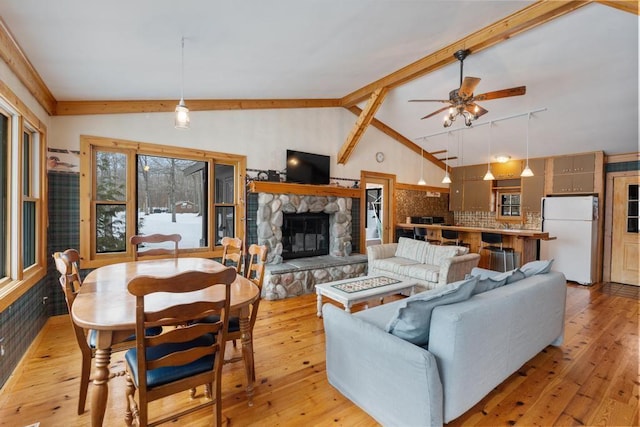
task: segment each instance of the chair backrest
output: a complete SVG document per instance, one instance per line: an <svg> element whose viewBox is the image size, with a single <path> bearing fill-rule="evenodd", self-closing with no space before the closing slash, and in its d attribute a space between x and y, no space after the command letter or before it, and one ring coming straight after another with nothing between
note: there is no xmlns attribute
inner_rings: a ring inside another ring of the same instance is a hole
<svg viewBox="0 0 640 427"><path fill-rule="evenodd" d="M458 231L455 230L443 229L441 231L442 238L450 240L457 240L458 238Z"/></svg>
<svg viewBox="0 0 640 427"><path fill-rule="evenodd" d="M427 229L422 227L414 227L414 236L416 236L423 237L427 235Z"/></svg>
<svg viewBox="0 0 640 427"><path fill-rule="evenodd" d="M222 264L229 267L229 262L233 262L237 273L244 275L242 270L243 252L243 242L240 238L234 237L222 237L221 243L223 247Z"/></svg>
<svg viewBox="0 0 640 427"><path fill-rule="evenodd" d="M262 245L252 244L248 249L248 267L246 273L246 277L258 286L260 290L262 287L264 276L265 264L266 262L268 249L266 245Z"/></svg>
<svg viewBox="0 0 640 427"><path fill-rule="evenodd" d="M481 232L481 239L482 243L486 243L490 245L496 245L496 244L501 246L503 237L502 234L496 233L485 232Z"/></svg>
<svg viewBox="0 0 640 427"><path fill-rule="evenodd" d="M79 272L78 264L80 257L78 251L74 249L68 249L63 252L55 252L53 256L57 270L60 274L59 282L64 293L69 315L77 342L82 351L90 351L86 338L85 331L74 322L71 316L72 308L73 304L82 284Z"/></svg>
<svg viewBox="0 0 640 427"><path fill-rule="evenodd" d="M169 277L139 276L132 279L127 284L129 292L136 297L136 341L138 377L138 386L142 397L147 398L147 371L160 368L168 368L185 365L205 357L213 357L214 369L207 374L219 376L224 356L216 357L216 353L224 354L224 348L227 337L230 303L230 291L237 274L233 267L215 272L189 271ZM203 290L218 285L224 285L218 301L195 301L186 303L177 296L176 304L160 310L147 310L146 297L157 292L166 292L178 294ZM162 345L172 349L165 357L154 359L147 359L147 348ZM182 344L206 337L208 333L216 339L201 346L186 346ZM158 326L166 327L160 335L152 336L144 334L146 329ZM213 314L219 314L219 322L200 323L197 321ZM167 395L179 391L167 386ZM186 390L196 385L187 385Z"/></svg>
<svg viewBox="0 0 640 427"><path fill-rule="evenodd" d="M180 234L152 234L148 235L135 235L130 238L130 243L133 247L134 255L134 259L137 260L141 257L148 256L171 256L177 259L178 255L178 244L182 238ZM143 251L139 251L139 244L149 244L153 246L148 249ZM173 245L167 244L173 241Z"/></svg>

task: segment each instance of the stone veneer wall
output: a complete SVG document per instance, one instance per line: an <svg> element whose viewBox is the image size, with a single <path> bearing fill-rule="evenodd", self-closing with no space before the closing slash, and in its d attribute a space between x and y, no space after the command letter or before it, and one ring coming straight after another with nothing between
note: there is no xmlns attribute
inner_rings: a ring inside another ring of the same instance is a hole
<svg viewBox="0 0 640 427"><path fill-rule="evenodd" d="M351 233L352 220L351 215L352 199L332 196L322 196L287 194L259 193L258 199L257 222L257 236L259 245L267 245L268 249L267 264L282 264L282 235L283 213L304 213L308 212L315 213L323 212L329 214L330 230L329 254L333 256L348 256L352 252Z"/></svg>

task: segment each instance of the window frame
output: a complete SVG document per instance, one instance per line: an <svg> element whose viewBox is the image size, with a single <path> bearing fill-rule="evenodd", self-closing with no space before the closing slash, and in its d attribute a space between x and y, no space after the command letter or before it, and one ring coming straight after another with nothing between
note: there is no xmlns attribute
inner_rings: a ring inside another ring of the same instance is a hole
<svg viewBox="0 0 640 427"><path fill-rule="evenodd" d="M7 194L6 220L7 230L6 242L2 242L6 250L5 268L7 273L0 279L0 311L4 310L37 283L47 275L47 241L46 230L47 200L47 179L45 167L46 163L46 127L37 117L7 86L0 84L0 113L8 119L8 141L6 165L7 183L5 190ZM24 268L23 263L24 234L23 219L25 201L35 203L33 239L34 263ZM28 172L24 166L24 142L23 137L26 132L30 135L29 142L31 146L29 152L31 158ZM24 194L25 173L29 173L29 195Z"/></svg>
<svg viewBox="0 0 640 427"><path fill-rule="evenodd" d="M128 243L131 236L135 234L137 223L137 155L144 155L179 158L205 162L208 164L206 190L208 202L207 233L208 246L200 248L179 249L179 256L210 258L221 257L223 247L215 245L214 225L215 205L215 181L214 176L215 164L234 165L234 204L236 214L234 223L236 236L244 239L244 222L245 218L244 199L244 179L246 171L246 156L163 145L95 136L80 135L80 251L82 268L94 268L118 262L134 261L133 248ZM95 155L96 151L109 151L127 154L126 189L126 216L126 252L96 253L96 223L94 217L96 203L96 174Z"/></svg>

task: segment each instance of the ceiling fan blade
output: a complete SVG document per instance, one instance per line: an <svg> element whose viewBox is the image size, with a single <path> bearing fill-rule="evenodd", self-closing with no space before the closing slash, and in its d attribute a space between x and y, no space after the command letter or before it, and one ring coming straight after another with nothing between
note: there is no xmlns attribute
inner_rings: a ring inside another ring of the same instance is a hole
<svg viewBox="0 0 640 427"><path fill-rule="evenodd" d="M473 97L473 101L483 101L490 100L507 97L524 95L526 92L526 85L517 87L495 91L477 95Z"/></svg>
<svg viewBox="0 0 640 427"><path fill-rule="evenodd" d="M436 102L447 103L451 103L451 101L450 100L446 100L428 99L413 99L408 101L409 102Z"/></svg>
<svg viewBox="0 0 640 427"><path fill-rule="evenodd" d="M475 89L479 83L481 79L476 77L465 77L463 81L461 86L458 91L459 96L463 99L469 98L473 93Z"/></svg>
<svg viewBox="0 0 640 427"><path fill-rule="evenodd" d="M465 110L474 115L477 117L479 117L489 112L485 109L479 105L474 103L471 103L466 106L465 105Z"/></svg>
<svg viewBox="0 0 640 427"><path fill-rule="evenodd" d="M442 112L449 109L451 107L447 106L433 112L428 115L421 118L421 120L424 119L429 118Z"/></svg>

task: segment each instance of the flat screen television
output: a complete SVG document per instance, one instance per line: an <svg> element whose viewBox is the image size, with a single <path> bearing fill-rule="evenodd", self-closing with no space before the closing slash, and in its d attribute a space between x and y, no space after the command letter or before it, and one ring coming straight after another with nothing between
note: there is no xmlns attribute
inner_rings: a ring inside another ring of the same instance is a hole
<svg viewBox="0 0 640 427"><path fill-rule="evenodd" d="M292 150L287 150L286 169L286 182L306 184L319 184L326 185L330 183L330 157L328 156L315 154Z"/></svg>

